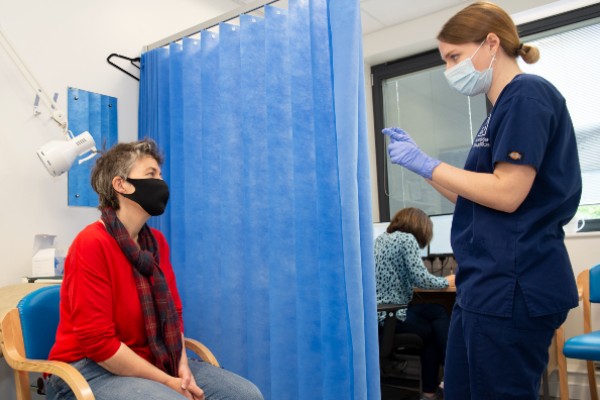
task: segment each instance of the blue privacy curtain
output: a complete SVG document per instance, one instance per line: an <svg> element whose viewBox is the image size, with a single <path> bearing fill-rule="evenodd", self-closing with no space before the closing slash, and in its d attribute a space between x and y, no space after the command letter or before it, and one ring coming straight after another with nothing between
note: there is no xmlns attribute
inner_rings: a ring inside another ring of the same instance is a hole
<svg viewBox="0 0 600 400"><path fill-rule="evenodd" d="M242 15L238 25L223 23L217 28L141 55L139 135L153 137L167 156L162 172L172 191L167 213L151 222L166 234L183 301L186 335L203 341L215 354L223 367L251 379L268 399L380 399L379 384L373 246L359 6L358 1L291 0L287 10L266 5L264 18Z"/></svg>

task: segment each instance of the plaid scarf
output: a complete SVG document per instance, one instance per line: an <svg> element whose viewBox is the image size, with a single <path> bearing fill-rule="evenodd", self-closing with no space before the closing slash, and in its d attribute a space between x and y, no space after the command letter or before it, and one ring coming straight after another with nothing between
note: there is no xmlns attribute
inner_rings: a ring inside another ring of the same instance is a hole
<svg viewBox="0 0 600 400"><path fill-rule="evenodd" d="M138 247L112 208L103 208L101 218L109 233L113 236L132 265L138 294L142 308L147 339L152 352L155 357L155 365L172 376L178 376L178 367L182 350L182 343L179 319L171 293L159 265L159 256L156 240L149 227L145 223L138 235Z"/></svg>

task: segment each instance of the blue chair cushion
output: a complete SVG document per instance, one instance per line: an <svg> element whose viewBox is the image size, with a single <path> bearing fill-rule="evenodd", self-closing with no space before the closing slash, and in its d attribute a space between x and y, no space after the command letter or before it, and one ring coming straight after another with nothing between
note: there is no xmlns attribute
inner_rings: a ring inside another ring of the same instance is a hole
<svg viewBox="0 0 600 400"><path fill-rule="evenodd" d="M591 303L600 303L600 264L590 268L589 272L590 276L589 277L589 298Z"/></svg>
<svg viewBox="0 0 600 400"><path fill-rule="evenodd" d="M27 295L18 303L17 307L19 311L21 321L26 358L39 359L47 359L51 348L54 343L59 319L59 309L60 285L50 285L52 286L43 287L32 292Z"/></svg>
<svg viewBox="0 0 600 400"><path fill-rule="evenodd" d="M563 352L564 355L569 358L588 360L600 361L600 331L595 331L590 333L581 335L575 336L567 340L564 345Z"/></svg>

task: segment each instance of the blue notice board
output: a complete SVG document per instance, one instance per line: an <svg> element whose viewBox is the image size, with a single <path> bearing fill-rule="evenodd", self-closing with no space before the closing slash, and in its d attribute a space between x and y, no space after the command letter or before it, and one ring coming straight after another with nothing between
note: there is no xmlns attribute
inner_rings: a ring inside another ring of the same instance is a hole
<svg viewBox="0 0 600 400"><path fill-rule="evenodd" d="M76 136L85 131L89 132L95 141L96 147L99 151L106 150L118 142L117 98L73 88L68 88L68 122L69 130ZM90 183L91 172L97 156L80 164L76 161L68 173L68 206L81 206L98 207L98 196L93 190Z"/></svg>

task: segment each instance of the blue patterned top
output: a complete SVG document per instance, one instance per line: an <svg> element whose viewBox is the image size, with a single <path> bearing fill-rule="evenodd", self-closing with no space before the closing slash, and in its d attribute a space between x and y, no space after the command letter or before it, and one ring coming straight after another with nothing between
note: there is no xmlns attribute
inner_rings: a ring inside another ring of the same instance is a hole
<svg viewBox="0 0 600 400"><path fill-rule="evenodd" d="M400 304L408 304L413 298L413 288L432 289L442 289L448 287L448 282L445 278L432 275L426 268L420 256L420 252L417 240L412 234L398 231L389 234L385 232L376 238L374 250L375 258L377 304L391 303ZM396 314L397 318L403 321L406 319L406 309L399 309ZM378 317L380 323L385 319L385 313L379 312Z"/></svg>

